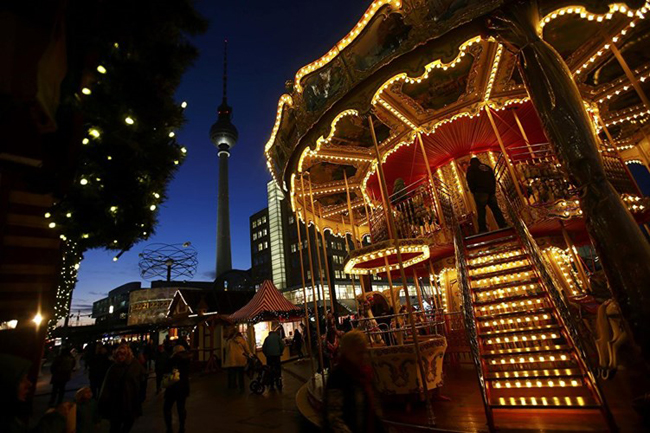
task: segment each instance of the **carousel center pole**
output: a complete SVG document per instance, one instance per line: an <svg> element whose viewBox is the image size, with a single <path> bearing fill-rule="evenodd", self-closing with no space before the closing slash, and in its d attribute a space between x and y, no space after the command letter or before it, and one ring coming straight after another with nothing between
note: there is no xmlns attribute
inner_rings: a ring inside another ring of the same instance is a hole
<svg viewBox="0 0 650 433"><path fill-rule="evenodd" d="M311 342L311 333L309 323L308 302L306 294L306 286L302 245L300 222L301 211L300 214L297 205L294 215L295 215L296 227L298 239L299 258L301 271L301 275L303 295L303 299L305 314L307 336L307 340L310 358L311 376L313 383L315 380L315 374L313 354Z"/></svg>
<svg viewBox="0 0 650 433"><path fill-rule="evenodd" d="M418 334L411 305L406 276L403 264L399 242L396 236L395 224L388 199L388 191L382 165L382 160L375 132L371 114L368 117L370 129L376 155L379 181L385 208L388 219L387 224L389 225L391 237L395 242L396 250L396 256L398 261L401 278L406 297L407 309L407 314L410 324L414 344L416 363L418 365L422 383L422 388L426 404L429 425L435 425L435 417L432 409L430 397L427 384L427 372L424 365L420 349Z"/></svg>
<svg viewBox="0 0 650 433"><path fill-rule="evenodd" d="M320 327L320 316L318 308L317 296L316 295L317 291L314 274L313 257L311 248L311 244L307 214L304 204L305 200L304 175L301 175L301 188L303 208L302 209L305 214L304 222L306 231L308 255L310 270L310 275L312 286L312 293L317 336L316 337L318 350L319 362L321 373L323 388L324 390L325 383L323 354Z"/></svg>
<svg viewBox="0 0 650 433"><path fill-rule="evenodd" d="M541 38L538 32L539 24L539 13L536 1L513 1L492 16L490 26L498 38L513 52L517 53L517 63L527 91L540 118L544 133L552 145L564 170L570 177L580 191L580 202L587 228L601 260L614 298L617 302L637 344L641 347L646 362L650 362L650 299L650 292L642 282L650 281L650 247L638 225L607 177L598 150L597 139L592 122L583 104L583 99L568 67L563 59L552 46Z"/></svg>

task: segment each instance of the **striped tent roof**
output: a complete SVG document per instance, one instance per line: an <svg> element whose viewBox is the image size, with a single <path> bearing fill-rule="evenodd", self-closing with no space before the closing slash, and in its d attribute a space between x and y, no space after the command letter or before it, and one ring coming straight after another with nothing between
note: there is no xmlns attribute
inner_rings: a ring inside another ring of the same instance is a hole
<svg viewBox="0 0 650 433"><path fill-rule="evenodd" d="M233 321L237 322L256 321L264 320L268 318L280 318L286 316L300 316L301 310L293 304L287 300L269 280L265 280L255 295L248 304L232 314L229 318Z"/></svg>

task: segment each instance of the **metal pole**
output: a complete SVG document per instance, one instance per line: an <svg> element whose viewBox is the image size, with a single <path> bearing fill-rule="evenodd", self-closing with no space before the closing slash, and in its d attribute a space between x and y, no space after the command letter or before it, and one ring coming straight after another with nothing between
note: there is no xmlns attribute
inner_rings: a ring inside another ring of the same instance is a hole
<svg viewBox="0 0 650 433"><path fill-rule="evenodd" d="M319 364L324 388L325 383L324 370L324 365L320 327L320 318L316 294L317 291L315 282L313 261L307 216L305 210L305 219L304 221L306 230L308 254L310 269L310 274L312 286L312 290L314 309L314 313L316 317L316 321L317 343L319 355ZM305 207L305 201L304 176L301 174L301 187L303 211Z"/></svg>
<svg viewBox="0 0 650 433"><path fill-rule="evenodd" d="M529 141L522 124L521 123L516 111L516 108L513 108L512 111L515 120L517 124L521 134L525 142L530 155L532 160L534 157L534 153L531 146Z"/></svg>
<svg viewBox="0 0 650 433"><path fill-rule="evenodd" d="M322 272L322 268L320 255L320 251L318 247L318 232L317 234L319 228L316 221L317 217L313 198L313 193L311 183L311 177L309 173L309 194L311 203L311 207L314 225L314 235L316 246L317 263L318 267L320 286L321 296L323 304L323 312L326 317L327 310L325 296L325 290L323 277Z"/></svg>
<svg viewBox="0 0 650 433"><path fill-rule="evenodd" d="M327 252L327 244L325 236L324 228L322 223L323 219L322 214L322 206L319 205L319 224L321 227L320 234L321 232L323 254L323 258L325 266L326 278L328 286L330 297L330 307L332 312L335 317L337 316L334 303L335 293L333 293L333 287L331 282L330 271Z"/></svg>
<svg viewBox="0 0 650 433"><path fill-rule="evenodd" d="M315 381L315 373L313 355L311 340L311 333L309 323L309 316L307 304L308 304L306 293L306 287L304 265L302 246L300 222L300 214L296 205L295 216L296 226L298 238L298 245L301 274L304 307L305 313L307 336L308 347L310 356L310 364L312 381Z"/></svg>
<svg viewBox="0 0 650 433"><path fill-rule="evenodd" d="M438 214L438 219L443 227L446 225L443 215L438 194L432 173L430 167L428 157L425 150L422 138L420 133L418 131L417 137L426 167L429 180L430 186L432 190L435 203L436 211Z"/></svg>

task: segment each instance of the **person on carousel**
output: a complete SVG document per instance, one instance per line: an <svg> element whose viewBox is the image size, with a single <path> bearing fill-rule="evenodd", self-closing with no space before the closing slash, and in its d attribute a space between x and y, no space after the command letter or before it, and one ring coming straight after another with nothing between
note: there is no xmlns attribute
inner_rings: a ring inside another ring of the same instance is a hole
<svg viewBox="0 0 650 433"><path fill-rule="evenodd" d="M477 210L478 226L478 233L487 232L486 217L486 206L489 206L497 223L500 228L506 228L507 224L497 202L496 191L496 180L492 168L485 164L482 164L477 157L472 157L466 173L466 178L468 186L473 195Z"/></svg>

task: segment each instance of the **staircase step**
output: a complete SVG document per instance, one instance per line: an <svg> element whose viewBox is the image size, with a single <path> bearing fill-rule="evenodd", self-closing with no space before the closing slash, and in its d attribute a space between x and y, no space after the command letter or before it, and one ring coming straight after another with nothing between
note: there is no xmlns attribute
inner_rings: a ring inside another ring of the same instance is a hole
<svg viewBox="0 0 650 433"><path fill-rule="evenodd" d="M521 336L516 335L512 336L503 336L505 337L498 336L491 338L487 338L483 340L483 344L489 346L493 345L512 344L537 344L540 342L550 342L550 341L563 338L562 332L550 331L545 332L535 333L527 333Z"/></svg>
<svg viewBox="0 0 650 433"><path fill-rule="evenodd" d="M507 235L509 236L500 237L483 241L478 240L477 242L466 245L466 249L468 250L479 249L477 248L485 249L497 245L505 243L514 241L516 239L514 235Z"/></svg>
<svg viewBox="0 0 650 433"><path fill-rule="evenodd" d="M491 379L488 382L493 389L529 389L552 388L563 388L567 387L574 388L579 388L585 386L584 379L580 376L563 376L559 378L536 378L514 379Z"/></svg>
<svg viewBox="0 0 650 433"><path fill-rule="evenodd" d="M527 299L516 302L503 302L496 304L475 308L475 314L478 320L479 319L486 316L489 317L501 314L505 314L513 312L526 311L537 308L539 309L543 308L547 308L546 297L542 295L534 297L532 296Z"/></svg>
<svg viewBox="0 0 650 433"><path fill-rule="evenodd" d="M475 317L477 320L481 322L493 319L500 318L510 318L519 316L532 315L536 315L545 313L549 313L553 310L549 307L543 308L535 308L533 304L530 308L517 311L509 311L500 313L484 314Z"/></svg>
<svg viewBox="0 0 650 433"><path fill-rule="evenodd" d="M496 290L503 289L516 286L521 286L535 284L539 283L539 279L537 277L528 279L527 281L510 281L498 284L495 284L482 287L471 287L471 291L475 293Z"/></svg>
<svg viewBox="0 0 650 433"><path fill-rule="evenodd" d="M496 270L489 272L469 274L470 281L475 281L484 279L497 277L497 276L513 274L523 272L532 269L532 265L529 263L512 267Z"/></svg>
<svg viewBox="0 0 650 433"><path fill-rule="evenodd" d="M473 302L474 305L482 306L486 305L503 303L505 301L509 301L513 302L518 301L538 298L544 296L546 296L546 292L540 290L534 293L522 294L516 294L508 296L504 296L497 299L482 300Z"/></svg>
<svg viewBox="0 0 650 433"><path fill-rule="evenodd" d="M509 263L511 262L527 260L527 255L523 253L519 253L515 252L513 255L509 255L505 257L499 258L490 259L488 255L484 262L483 260L479 263L467 265L470 271L480 269L487 267L492 266Z"/></svg>
<svg viewBox="0 0 650 433"><path fill-rule="evenodd" d="M554 317L548 313L543 313L536 315L503 319L505 318L498 319L486 320L479 324L479 330L498 328L494 331L507 331L532 327L549 325L545 322L554 321Z"/></svg>
<svg viewBox="0 0 650 433"><path fill-rule="evenodd" d="M551 346L544 346L522 347L518 348L504 349L488 350L484 352L484 357L488 358L496 356L508 355L540 353L552 351L567 351L571 350L570 346L566 345L553 345Z"/></svg>
<svg viewBox="0 0 650 433"><path fill-rule="evenodd" d="M510 335L521 333L536 332L544 331L559 330L560 326L556 324L551 325L541 325L524 328L520 328L515 330L501 330L485 332L480 332L477 334L481 337Z"/></svg>
<svg viewBox="0 0 650 433"><path fill-rule="evenodd" d="M577 368L554 368L552 369L539 369L529 370L507 371L501 371L487 372L486 377L487 380L503 379L518 379L527 378L531 379L544 378L561 378L582 377L581 371Z"/></svg>
<svg viewBox="0 0 650 433"><path fill-rule="evenodd" d="M505 253L510 252L514 250L521 250L521 246L517 243L512 242L504 245L491 248L486 250L482 250L471 253L468 252L467 256L468 262L473 262L476 260L488 259L492 256Z"/></svg>
<svg viewBox="0 0 650 433"><path fill-rule="evenodd" d="M587 409L596 409L600 407L596 402L591 395L577 396L578 397L568 396L540 397L499 397L490 401L490 406L494 408L517 408L519 409L528 407L538 409L546 408L555 409L572 409L576 408Z"/></svg>
<svg viewBox="0 0 650 433"><path fill-rule="evenodd" d="M500 272L499 274L491 276L480 276L476 278L470 277L470 285L472 289L478 289L506 283L520 282L529 280L536 276L532 269L531 265L523 267L517 268L511 271L505 272Z"/></svg>

